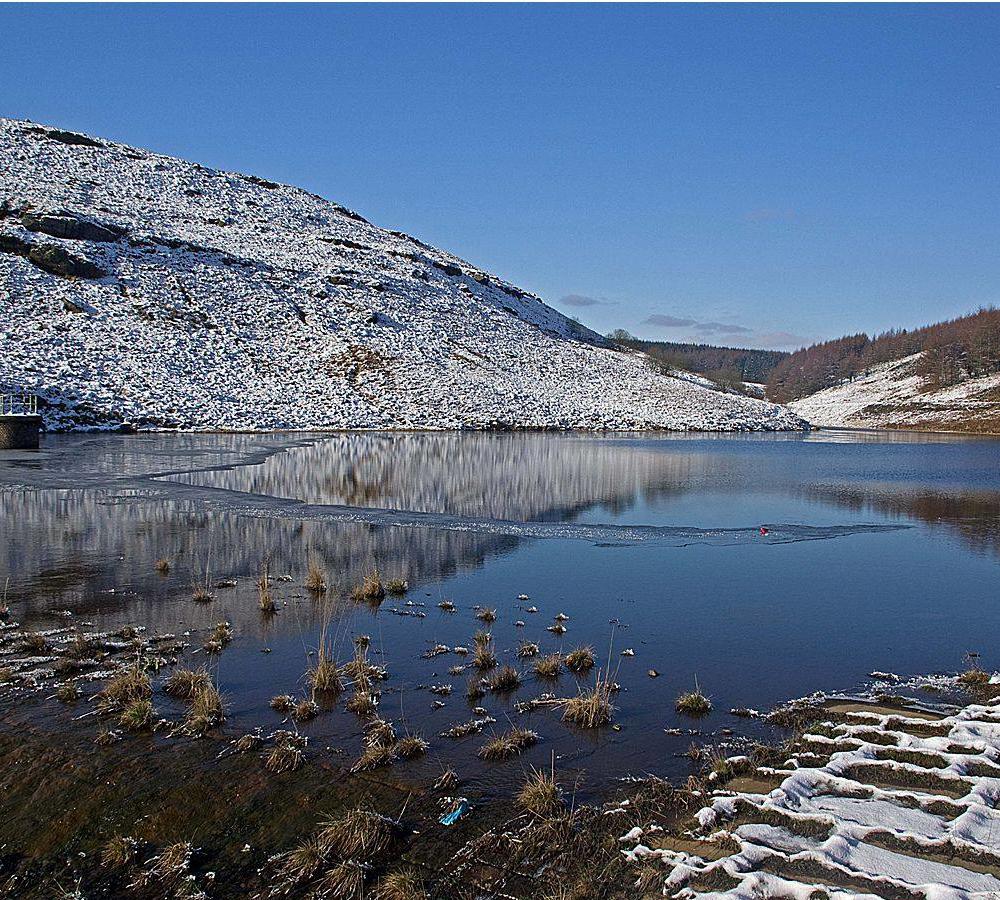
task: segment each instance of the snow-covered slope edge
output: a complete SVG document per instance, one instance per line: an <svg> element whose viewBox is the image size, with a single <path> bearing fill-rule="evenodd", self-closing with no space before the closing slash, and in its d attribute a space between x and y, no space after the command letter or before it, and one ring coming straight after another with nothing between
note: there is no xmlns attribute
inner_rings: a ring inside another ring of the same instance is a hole
<svg viewBox="0 0 1000 900"><path fill-rule="evenodd" d="M789 403L791 409L814 425L830 427L901 428L927 430L978 432L1000 432L1000 375L989 375L937 390L927 390L926 379L914 370L920 353L877 366L867 375Z"/></svg>
<svg viewBox="0 0 1000 900"><path fill-rule="evenodd" d="M780 406L717 392L653 372L643 357L613 349L597 336L548 307L537 297L411 237L374 226L351 211L302 190L28 122L0 118L0 340L0 391L22 386L42 394L49 429L116 426L240 429L534 427L772 430L800 428L803 422Z"/></svg>

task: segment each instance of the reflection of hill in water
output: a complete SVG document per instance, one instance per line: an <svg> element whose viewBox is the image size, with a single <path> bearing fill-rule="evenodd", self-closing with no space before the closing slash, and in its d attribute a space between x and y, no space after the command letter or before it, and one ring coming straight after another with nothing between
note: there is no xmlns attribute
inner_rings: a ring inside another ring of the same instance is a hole
<svg viewBox="0 0 1000 900"><path fill-rule="evenodd" d="M909 490L893 487L856 488L844 485L835 487L811 486L806 493L809 497L858 512L877 512L886 516L920 521L935 527L943 527L957 536L969 548L980 553L991 553L1000 557L1000 494L990 491L955 491L947 494L931 490Z"/></svg>
<svg viewBox="0 0 1000 900"><path fill-rule="evenodd" d="M269 456L260 464L215 471L202 471L177 477L184 482L277 497L298 499L311 503L400 509L522 521L561 518L571 512L600 504L615 508L630 505L638 492L663 493L682 489L693 469L702 470L698 455L665 453L652 449L625 447L612 440L567 435L509 434L397 434L340 434Z"/></svg>
<svg viewBox="0 0 1000 900"><path fill-rule="evenodd" d="M139 594L130 604L138 615L148 595L161 594L167 582L154 575L154 562L162 557L172 561L171 586L184 591L209 561L213 579L237 575L252 580L265 554L270 556L273 574L289 573L300 584L310 555L324 565L333 589L348 589L376 564L388 578L403 573L414 582L445 576L463 567L479 565L488 555L507 552L517 545L518 538L466 531L413 528L373 528L368 525L262 518L204 512L198 504L128 499L101 491L45 491L0 494L0 514L6 522L17 522L16 538L5 541L0 552L0 581L11 575L11 596L31 599L33 608L71 608L83 614L96 603L106 609L111 597L100 593L112 589ZM247 614L257 616L251 602ZM150 609L151 621L156 621L155 609Z"/></svg>
<svg viewBox="0 0 1000 900"><path fill-rule="evenodd" d="M281 517L254 517L210 511L195 498L152 499L142 494L159 483L144 477L153 473L195 469L179 480L221 488L324 503L438 511L512 519L561 518L599 503L615 508L629 506L638 494L680 491L697 458L624 447L607 440L541 435L338 435L313 441L267 436L217 435L94 437L55 443L53 451L19 472L30 489L0 492L0 517L15 526L0 550L0 580L11 575L11 592L39 610L71 607L81 613L124 603L106 590L129 596L129 614L157 622L156 607L166 585L152 573L155 560L164 557L174 561L171 590L183 591L209 557L213 579L237 574L249 580L267 553L274 573L290 573L299 584L310 553L322 562L334 587L348 589L376 564L386 576L404 575L415 583L444 576L516 547L521 538L472 530L382 527ZM176 616L162 627L177 628ZM267 455L282 445L291 449ZM247 603L247 616L257 612Z"/></svg>

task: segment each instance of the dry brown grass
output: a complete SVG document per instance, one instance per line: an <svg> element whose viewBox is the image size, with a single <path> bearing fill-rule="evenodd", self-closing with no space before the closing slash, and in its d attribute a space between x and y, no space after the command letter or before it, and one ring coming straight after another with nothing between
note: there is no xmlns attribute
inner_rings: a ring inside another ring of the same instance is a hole
<svg viewBox="0 0 1000 900"><path fill-rule="evenodd" d="M116 835L107 842L101 852L101 863L105 868L122 869L132 864L136 859L141 843L133 837Z"/></svg>
<svg viewBox="0 0 1000 900"><path fill-rule="evenodd" d="M566 655L565 662L567 669L575 674L584 674L590 671L595 664L594 648L587 646L574 649Z"/></svg>
<svg viewBox="0 0 1000 900"><path fill-rule="evenodd" d="M216 624L203 645L203 649L207 652L213 654L221 653L224 648L233 640L233 630L230 622L220 622Z"/></svg>
<svg viewBox="0 0 1000 900"><path fill-rule="evenodd" d="M61 683L54 694L58 700L63 703L73 703L80 697L80 691L77 685L71 681Z"/></svg>
<svg viewBox="0 0 1000 900"><path fill-rule="evenodd" d="M485 697L486 691L480 678L473 677L468 681L466 691L466 698L471 704Z"/></svg>
<svg viewBox="0 0 1000 900"><path fill-rule="evenodd" d="M152 696L152 685L148 675L138 663L127 667L116 674L97 695L99 707L103 712L111 712L119 710L136 701L147 700Z"/></svg>
<svg viewBox="0 0 1000 900"><path fill-rule="evenodd" d="M407 580L400 578L388 580L386 586L386 590L389 595L396 596L403 596L409 591L409 584Z"/></svg>
<svg viewBox="0 0 1000 900"><path fill-rule="evenodd" d="M349 711L359 716L364 717L374 715L377 710L378 698L374 693L364 690L356 690L349 699L345 702L345 708Z"/></svg>
<svg viewBox="0 0 1000 900"><path fill-rule="evenodd" d="M475 643L475 647L472 658L472 665L478 669L483 670L488 670L496 666L498 661L493 645L492 636L487 632L477 632L474 639Z"/></svg>
<svg viewBox="0 0 1000 900"><path fill-rule="evenodd" d="M488 608L482 608L476 614L476 618L487 624L491 624L495 622L497 618L497 613L496 609Z"/></svg>
<svg viewBox="0 0 1000 900"><path fill-rule="evenodd" d="M159 558L154 564L154 568L157 573L161 575L167 575L171 568L170 562L165 558Z"/></svg>
<svg viewBox="0 0 1000 900"><path fill-rule="evenodd" d="M614 708L610 700L612 685L599 674L592 689L582 691L576 696L564 701L563 720L584 728L597 728L612 723Z"/></svg>
<svg viewBox="0 0 1000 900"><path fill-rule="evenodd" d="M978 686L988 684L990 677L988 673L979 668L970 668L958 676L958 682L964 685L971 686Z"/></svg>
<svg viewBox="0 0 1000 900"><path fill-rule="evenodd" d="M316 898L343 898L343 900L361 900L364 896L364 883L367 870L360 864L353 861L342 861L330 867L317 882L314 890L309 896Z"/></svg>
<svg viewBox="0 0 1000 900"><path fill-rule="evenodd" d="M386 589L377 568L365 577L361 584L355 587L351 593L351 598L356 602L376 606L384 600L386 595Z"/></svg>
<svg viewBox="0 0 1000 900"><path fill-rule="evenodd" d="M547 818L563 810L562 791L555 779L553 774L547 773L541 770L533 769L518 794L516 799L519 806L527 812L542 818Z"/></svg>
<svg viewBox="0 0 1000 900"><path fill-rule="evenodd" d="M199 669L195 670L180 668L173 671L163 684L164 693L179 699L190 700L203 688L211 685L211 678L206 669Z"/></svg>
<svg viewBox="0 0 1000 900"><path fill-rule="evenodd" d="M311 835L304 839L292 850L283 855L280 868L280 872L283 878L295 883L313 878L318 872L325 862L326 858L322 844L317 835Z"/></svg>
<svg viewBox="0 0 1000 900"><path fill-rule="evenodd" d="M296 703L290 714L292 719L297 722L305 722L314 719L320 711L317 703L311 699L303 698Z"/></svg>
<svg viewBox="0 0 1000 900"><path fill-rule="evenodd" d="M261 565L261 571L257 581L258 599L258 607L261 613L267 616L272 615L277 612L277 606L273 596L269 572L269 559L265 557Z"/></svg>
<svg viewBox="0 0 1000 900"><path fill-rule="evenodd" d="M394 726L388 721L377 716L367 723L364 730L364 743L370 747L391 747L396 743L397 737Z"/></svg>
<svg viewBox="0 0 1000 900"><path fill-rule="evenodd" d="M332 655L332 651L324 639L318 651L316 665L309 670L308 675L309 682L314 692L329 695L338 695L343 692L344 686L340 676L340 670Z"/></svg>
<svg viewBox="0 0 1000 900"><path fill-rule="evenodd" d="M558 654L550 654L535 660L533 664L533 669L536 675L542 678L550 679L557 678L561 673L563 662L562 657Z"/></svg>
<svg viewBox="0 0 1000 900"><path fill-rule="evenodd" d="M455 604L449 600L443 600L438 603L438 607L442 610L446 612L454 612L456 608Z"/></svg>
<svg viewBox="0 0 1000 900"><path fill-rule="evenodd" d="M192 592L192 600L198 603L208 603L214 599L214 595L208 587L207 585L198 584L193 587Z"/></svg>
<svg viewBox="0 0 1000 900"><path fill-rule="evenodd" d="M50 646L49 641L42 635L36 632L24 632L21 636L19 642L19 646L22 651L28 654L35 655L40 655L46 652Z"/></svg>
<svg viewBox="0 0 1000 900"><path fill-rule="evenodd" d="M425 900L428 896L424 881L419 874L414 870L407 869L391 873L379 881L374 896L374 900Z"/></svg>
<svg viewBox="0 0 1000 900"><path fill-rule="evenodd" d="M225 718L224 704L221 694L213 683L209 683L200 687L191 698L191 705L185 719L185 729L189 734L204 735L210 730L222 724Z"/></svg>
<svg viewBox="0 0 1000 900"><path fill-rule="evenodd" d="M325 574L323 570L315 559L309 558L307 565L307 572L305 580L305 585L306 589L315 594L321 594L327 592L327 582Z"/></svg>
<svg viewBox="0 0 1000 900"><path fill-rule="evenodd" d="M300 767L304 759L304 749L306 745L306 739L294 732L286 731L279 731L274 733L274 744L265 759L264 765L267 770L275 774L293 771Z"/></svg>
<svg viewBox="0 0 1000 900"><path fill-rule="evenodd" d="M517 652L518 658L532 658L537 657L540 651L538 643L525 641L519 645Z"/></svg>
<svg viewBox="0 0 1000 900"><path fill-rule="evenodd" d="M366 806L362 806L334 819L324 821L317 835L325 854L344 859L370 860L379 857L391 848L399 836L399 827L397 823Z"/></svg>
<svg viewBox="0 0 1000 900"><path fill-rule="evenodd" d="M406 735L397 742L395 746L395 750L398 756L403 759L411 759L424 754L428 751L430 744L418 735Z"/></svg>
<svg viewBox="0 0 1000 900"><path fill-rule="evenodd" d="M518 689L521 685L521 676L519 672L510 665L505 665L500 668L488 679L487 684L488 690L498 693L508 693Z"/></svg>
<svg viewBox="0 0 1000 900"><path fill-rule="evenodd" d="M135 700L125 705L120 712L118 722L120 727L129 731L142 731L151 727L155 720L155 712L152 702L148 700Z"/></svg>
<svg viewBox="0 0 1000 900"><path fill-rule="evenodd" d="M694 691L686 692L679 695L675 702L675 707L677 712L696 717L704 716L711 711L712 705L710 700L696 688Z"/></svg>
<svg viewBox="0 0 1000 900"><path fill-rule="evenodd" d="M282 695L277 695L271 699L269 704L272 709L279 712L286 713L290 712L294 708L296 701L292 695L286 694Z"/></svg>
<svg viewBox="0 0 1000 900"><path fill-rule="evenodd" d="M522 728L514 728L504 734L493 737L479 749L477 755L482 759L488 761L497 761L509 759L521 753L538 741L538 733Z"/></svg>

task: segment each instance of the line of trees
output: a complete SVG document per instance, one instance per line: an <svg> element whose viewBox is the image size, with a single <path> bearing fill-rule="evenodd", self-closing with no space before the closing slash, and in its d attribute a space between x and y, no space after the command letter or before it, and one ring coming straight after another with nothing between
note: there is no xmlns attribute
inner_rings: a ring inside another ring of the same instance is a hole
<svg viewBox="0 0 1000 900"><path fill-rule="evenodd" d="M775 366L790 354L778 351L723 347L703 344L640 340L621 328L607 335L611 340L646 353L664 368L685 370L703 375L724 386L741 387L743 382L753 382L764 383Z"/></svg>
<svg viewBox="0 0 1000 900"><path fill-rule="evenodd" d="M970 378L1000 372L1000 310L990 306L966 316L912 330L894 329L872 337L861 333L817 344L795 352L780 361L769 373L766 391L769 398L777 402L788 402L869 373L874 366L918 353L923 354L916 363L916 373L925 376L928 390L959 383Z"/></svg>

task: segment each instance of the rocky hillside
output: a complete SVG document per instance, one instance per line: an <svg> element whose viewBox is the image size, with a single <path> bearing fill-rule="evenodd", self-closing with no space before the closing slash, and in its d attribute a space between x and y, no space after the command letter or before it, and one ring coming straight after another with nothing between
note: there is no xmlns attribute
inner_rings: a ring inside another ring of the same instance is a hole
<svg viewBox="0 0 1000 900"><path fill-rule="evenodd" d="M751 430L797 429L803 423L784 408L656 373L640 354L622 351L545 305L538 297L411 237L374 226L353 211L302 190L28 122L0 119L0 286L5 314L0 321L0 391L23 386L43 396L46 425L53 429L118 426L221 429L538 427Z"/></svg>
<svg viewBox="0 0 1000 900"><path fill-rule="evenodd" d="M1000 433L1000 374L986 375L944 387L937 387L928 375L923 374L922 353L876 366L868 373L790 403L790 408L814 425L831 427L906 428L919 430Z"/></svg>

